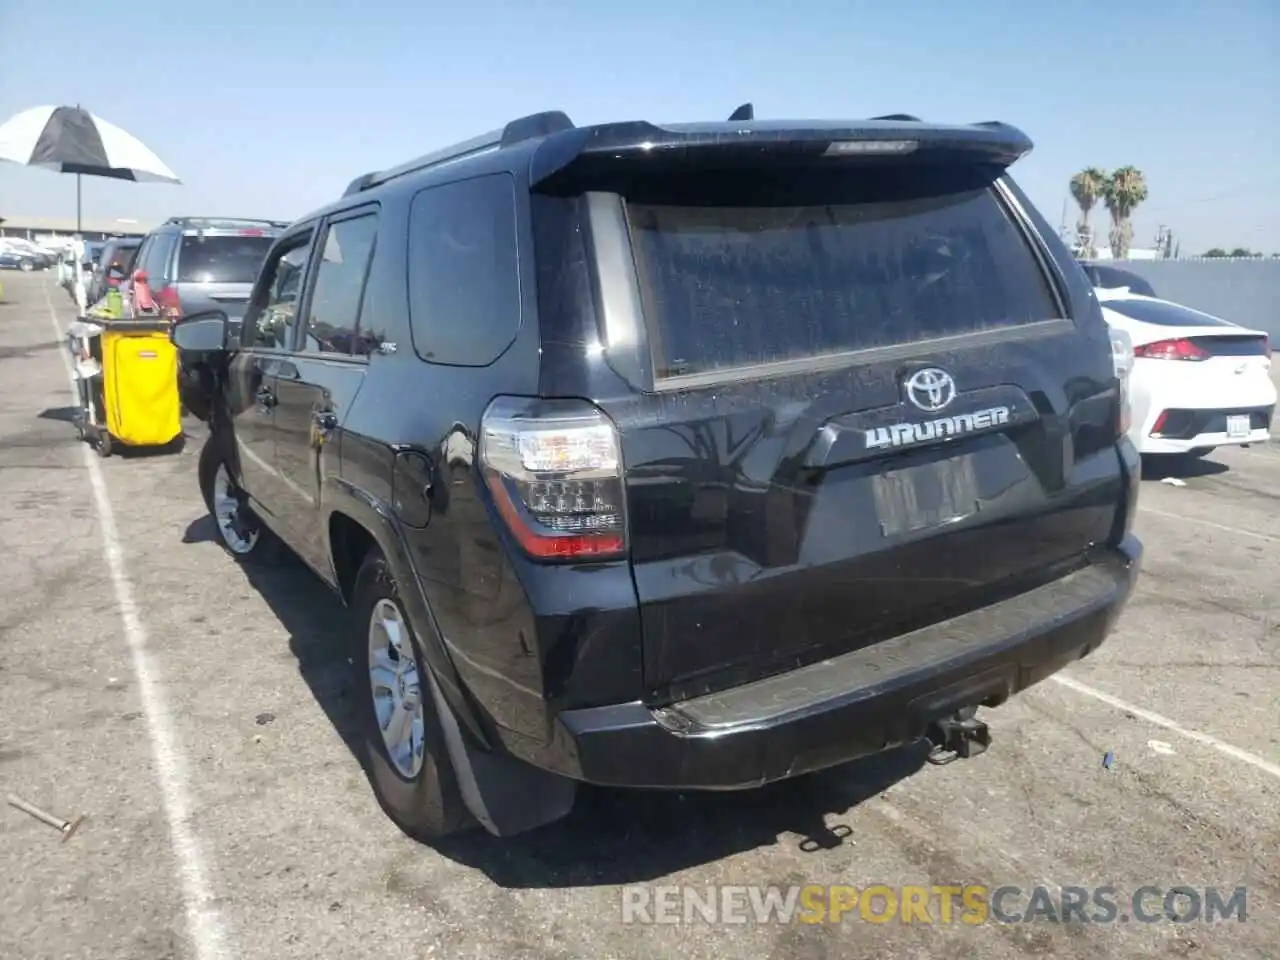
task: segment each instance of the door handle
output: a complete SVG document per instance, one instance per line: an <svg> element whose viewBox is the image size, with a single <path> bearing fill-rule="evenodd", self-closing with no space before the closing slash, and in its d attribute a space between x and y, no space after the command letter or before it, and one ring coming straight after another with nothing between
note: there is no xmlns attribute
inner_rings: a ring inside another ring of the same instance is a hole
<svg viewBox="0 0 1280 960"><path fill-rule="evenodd" d="M270 388L264 386L259 388L256 394L256 398L259 404L265 407L274 407L278 401Z"/></svg>
<svg viewBox="0 0 1280 960"><path fill-rule="evenodd" d="M338 427L338 419L334 413L326 411L317 411L313 413L313 420L318 429L327 434Z"/></svg>

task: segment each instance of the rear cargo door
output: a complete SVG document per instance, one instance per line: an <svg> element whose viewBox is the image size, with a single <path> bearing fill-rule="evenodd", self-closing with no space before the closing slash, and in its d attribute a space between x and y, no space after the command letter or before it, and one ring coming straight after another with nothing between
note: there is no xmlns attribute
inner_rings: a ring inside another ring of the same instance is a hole
<svg viewBox="0 0 1280 960"><path fill-rule="evenodd" d="M184 314L209 309L223 309L233 321L243 318L255 278L275 237L259 229L251 228L230 233L184 235L179 246L175 277Z"/></svg>
<svg viewBox="0 0 1280 960"><path fill-rule="evenodd" d="M653 377L652 389L603 403L622 433L634 578L642 610L645 683L654 698L694 695L793 668L986 603L1055 576L1078 563L1088 545L1106 540L1119 498L1118 409L1106 329L1097 314L1078 324L1016 201L992 168L867 166L797 176L774 170L676 174L628 186L622 206Z"/></svg>

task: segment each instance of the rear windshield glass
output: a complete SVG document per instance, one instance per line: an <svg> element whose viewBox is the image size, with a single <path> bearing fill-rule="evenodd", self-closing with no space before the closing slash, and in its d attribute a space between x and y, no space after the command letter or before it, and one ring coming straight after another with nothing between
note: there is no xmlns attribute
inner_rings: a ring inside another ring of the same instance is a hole
<svg viewBox="0 0 1280 960"><path fill-rule="evenodd" d="M211 236L184 236L180 247L177 281L187 282L253 283L274 239L270 236L215 235Z"/></svg>
<svg viewBox="0 0 1280 960"><path fill-rule="evenodd" d="M805 358L1021 325L1058 317L1061 312L1027 240L988 187L990 177L956 171L923 173L900 169L787 178L737 185L737 197L726 196L725 178L654 200L630 195L628 211L646 315L650 322L659 377Z"/></svg>
<svg viewBox="0 0 1280 960"><path fill-rule="evenodd" d="M108 269L114 264L118 264L121 269L127 271L131 265L138 248L137 245L126 246L120 245L115 245L102 250L102 265Z"/></svg>
<svg viewBox="0 0 1280 960"><path fill-rule="evenodd" d="M1108 309L1140 322L1176 327L1190 327L1219 326L1232 327L1236 325L1190 308L1164 301L1122 300L1103 299L1102 304Z"/></svg>

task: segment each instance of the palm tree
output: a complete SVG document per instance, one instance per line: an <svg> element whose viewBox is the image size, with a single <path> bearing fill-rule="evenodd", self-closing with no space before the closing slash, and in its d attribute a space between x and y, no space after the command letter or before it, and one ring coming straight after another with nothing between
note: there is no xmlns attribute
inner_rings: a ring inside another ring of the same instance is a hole
<svg viewBox="0 0 1280 960"><path fill-rule="evenodd" d="M1132 238L1131 216L1135 208L1148 197L1148 188L1142 171L1127 165L1112 172L1104 182L1102 195L1112 223L1109 239L1113 257L1117 259L1126 259Z"/></svg>
<svg viewBox="0 0 1280 960"><path fill-rule="evenodd" d="M1080 171L1071 178L1069 186L1071 194L1080 208L1081 216L1077 224L1077 232L1080 255L1085 259L1091 259L1097 255L1089 223L1089 215L1101 196L1107 176L1105 172L1097 168L1091 167Z"/></svg>

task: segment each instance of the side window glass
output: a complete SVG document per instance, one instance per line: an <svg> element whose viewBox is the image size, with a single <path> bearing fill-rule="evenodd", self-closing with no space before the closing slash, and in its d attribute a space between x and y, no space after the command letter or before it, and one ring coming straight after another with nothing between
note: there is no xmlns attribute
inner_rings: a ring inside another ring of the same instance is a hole
<svg viewBox="0 0 1280 960"><path fill-rule="evenodd" d="M142 269L147 273L149 283L152 289L156 290L168 279L167 275L170 256L175 244L175 236L167 234L162 234L155 237L150 244L146 254L146 258L141 264Z"/></svg>
<svg viewBox="0 0 1280 960"><path fill-rule="evenodd" d="M420 190L411 203L408 241L410 322L414 349L424 361L481 367L494 361L515 340L521 320L516 193L513 179L508 174L494 174Z"/></svg>
<svg viewBox="0 0 1280 960"><path fill-rule="evenodd" d="M308 305L304 340L300 348L305 351L344 354L367 354L368 350L356 349L362 298L370 259L377 231L377 215L371 213L331 224L327 229L316 266L316 278Z"/></svg>
<svg viewBox="0 0 1280 960"><path fill-rule="evenodd" d="M302 294L302 283L311 246L311 235L307 234L274 254L263 275L263 285L258 288L257 296L243 320L241 338L243 346L276 349L289 349L297 304Z"/></svg>
<svg viewBox="0 0 1280 960"><path fill-rule="evenodd" d="M134 259L133 269L144 269L143 265L146 261L150 249L154 241L154 237L147 237L140 246Z"/></svg>

